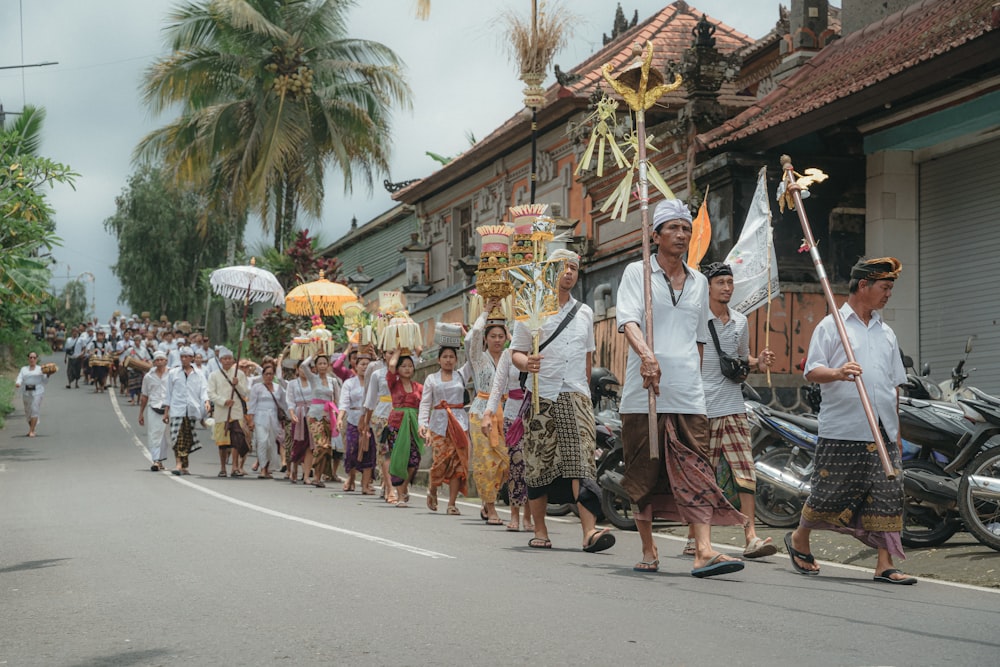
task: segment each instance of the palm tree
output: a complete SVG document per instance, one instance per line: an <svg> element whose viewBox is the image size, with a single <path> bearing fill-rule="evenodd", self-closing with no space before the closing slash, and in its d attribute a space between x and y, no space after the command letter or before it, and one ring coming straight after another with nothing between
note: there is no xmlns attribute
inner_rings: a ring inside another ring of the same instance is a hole
<svg viewBox="0 0 1000 667"><path fill-rule="evenodd" d="M391 110L396 106L410 107L410 90L400 72L402 64L392 50L377 42L347 38L346 15L352 0L201 0L184 4L170 13L167 30L173 54L159 60L147 71L142 90L146 104L157 114L177 104L181 109L181 117L144 137L136 151L138 158L161 157L172 169L176 179L224 190L232 214L252 210L261 217L265 230L274 232L275 247L282 250L293 234L299 210L318 217L322 210L324 173L330 161L341 172L346 192L351 192L358 176L370 191L376 179L388 173Z"/></svg>

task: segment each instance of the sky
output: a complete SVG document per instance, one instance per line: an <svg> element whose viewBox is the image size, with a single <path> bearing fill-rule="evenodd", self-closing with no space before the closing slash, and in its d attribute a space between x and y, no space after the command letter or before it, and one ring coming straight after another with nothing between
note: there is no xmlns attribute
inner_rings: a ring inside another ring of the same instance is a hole
<svg viewBox="0 0 1000 667"><path fill-rule="evenodd" d="M87 296L104 322L119 305L120 284L109 268L117 261L117 241L103 227L133 170L132 151L142 136L173 119L169 115L155 116L144 108L138 92L144 71L158 58L168 53L162 30L169 10L180 3L176 0L0 0L0 66L53 62L58 65L0 70L0 103L8 113L19 111L25 103L46 108L41 155L69 165L80 174L75 189L59 185L49 192L63 246L54 250L53 288L59 292L68 280L87 275ZM390 180L397 181L426 177L440 166L424 154L426 150L452 157L468 148L467 132L481 140L522 108L521 83L508 57L497 18L505 7L529 15L530 0L432 0L430 19L422 22L415 18L416 0L357 0L349 14L349 36L381 42L395 51L406 65L404 74L412 90L413 110L394 112ZM395 205L379 181L371 192L362 184L346 195L339 175L331 170L322 217L299 222L329 244L348 232L352 216L362 225ZM610 33L617 3L612 0L562 0L577 18L566 47L553 58L565 72L602 48L602 33ZM767 33L778 19L778 0L690 0L689 5L756 39ZM622 6L628 20L637 9L640 23L667 4L662 0L623 0ZM252 248L264 238L252 221L248 227L247 243Z"/></svg>

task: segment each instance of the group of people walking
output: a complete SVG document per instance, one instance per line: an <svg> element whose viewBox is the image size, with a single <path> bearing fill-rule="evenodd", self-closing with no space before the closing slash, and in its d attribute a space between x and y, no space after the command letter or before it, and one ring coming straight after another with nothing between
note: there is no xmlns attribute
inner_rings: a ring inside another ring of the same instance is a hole
<svg viewBox="0 0 1000 667"><path fill-rule="evenodd" d="M531 532L529 548L552 548L546 522L547 503L576 503L584 552L601 552L615 545L614 533L597 525L600 491L595 479L595 426L589 383L595 348L593 311L571 295L579 276L579 255L558 249L548 259L561 264L555 289L558 311L544 321L535 350L532 331L520 320L509 331L495 300L487 299L483 312L464 332L465 363L460 365L460 343L438 344L438 369L421 384L414 379L418 351L400 349L379 353L371 346L354 346L334 359L321 354L295 362L287 380L282 377L283 359L265 359L254 378L237 368L231 351L221 348L213 354L214 367L197 369L194 347L179 347L172 365L170 343L150 354L153 368L141 378L139 424L147 424L152 470L160 470L172 449L176 475L188 474L188 456L200 446L196 427L209 413L222 476L243 477L246 455L255 450L257 478L268 479L282 471L290 483L323 487L327 481L344 481L344 490L373 495L379 477L383 499L399 508L409 507L410 488L428 446L433 453L426 503L429 511L439 512L439 489L448 486L445 514L461 515L456 499L469 492L470 474L481 502L480 516L486 523ZM751 355L747 317L728 307L734 288L732 267L717 262L694 271L684 263L692 231L691 212L678 200L663 200L654 211L651 242L657 247L647 266L635 261L622 274L616 301L617 325L630 346L620 404L625 467L623 485L635 506L641 553L635 571L658 572L660 560L652 529L653 519L670 519L690 525L684 553L693 557L693 577L738 573L747 560L776 554L778 546L756 534L753 523L755 478L749 427L739 386L751 368L766 372L776 357L768 348ZM858 361L848 361L830 315L818 325L810 345L806 377L822 387L817 466L799 527L784 539L795 572L814 576L819 570L808 544L812 530L831 530L851 535L879 552L874 580L892 585L917 583L894 566L901 552L902 502L901 474L891 481L882 472L857 392L847 385L860 376L874 399L872 406L899 469L899 433L895 402L897 387L905 381L895 336L880 316L902 267L893 257L859 261L852 271L848 299L840 310ZM718 525L742 526L745 536L743 559L717 552L711 544L711 527ZM512 516L505 524L495 506L505 484ZM43 387L31 364L19 377L19 386ZM651 272L652 310L644 308L643 271ZM717 481L720 468L728 472L736 487L727 494ZM651 346L642 333L651 317L654 335ZM537 377L537 397L526 388L531 373ZM337 476L342 461L347 479ZM651 421L650 393L656 409Z"/></svg>

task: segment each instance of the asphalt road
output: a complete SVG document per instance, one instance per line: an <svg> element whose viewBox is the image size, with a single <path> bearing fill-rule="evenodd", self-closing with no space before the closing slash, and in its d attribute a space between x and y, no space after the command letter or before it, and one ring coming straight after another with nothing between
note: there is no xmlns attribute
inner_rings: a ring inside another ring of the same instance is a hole
<svg viewBox="0 0 1000 667"><path fill-rule="evenodd" d="M824 563L821 577L794 575L784 554L749 564L743 573L701 581L690 576L691 560L679 557L680 538L660 536L661 570L654 575L631 571L640 553L635 533L617 533L618 545L603 554L582 553L579 524L555 521L549 528L555 547L550 551L527 549L529 535L483 525L473 504L463 504L460 518L430 513L416 493L409 509L392 508L372 497L279 482L215 477L218 459L205 431L200 432L205 449L192 455L192 477L149 472L134 409L110 394L63 389L61 374L49 386L36 439L28 439L20 410L10 417L0 440L0 665L338 665L361 662L372 665L571 665L997 665L1000 652L1000 591L924 580L914 587L896 587L872 582L870 569Z"/></svg>

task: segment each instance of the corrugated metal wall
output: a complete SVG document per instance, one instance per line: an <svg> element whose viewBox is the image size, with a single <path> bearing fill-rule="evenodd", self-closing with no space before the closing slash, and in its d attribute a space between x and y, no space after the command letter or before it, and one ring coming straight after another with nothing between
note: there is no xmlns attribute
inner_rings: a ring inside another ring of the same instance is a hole
<svg viewBox="0 0 1000 667"><path fill-rule="evenodd" d="M1000 256L1000 195L995 168L1000 160L1000 140L987 143L940 157L920 165L919 252L920 269L919 286L920 363L930 363L933 378L939 381L947 378L951 369L963 355L966 338L975 335L974 348L967 365L975 368L968 383L990 393L1000 393L1000 294L996 270Z"/></svg>

